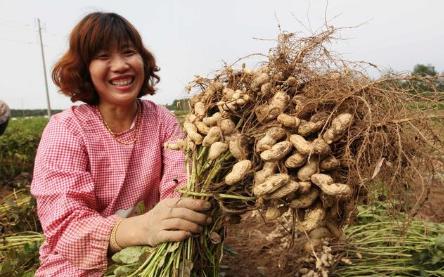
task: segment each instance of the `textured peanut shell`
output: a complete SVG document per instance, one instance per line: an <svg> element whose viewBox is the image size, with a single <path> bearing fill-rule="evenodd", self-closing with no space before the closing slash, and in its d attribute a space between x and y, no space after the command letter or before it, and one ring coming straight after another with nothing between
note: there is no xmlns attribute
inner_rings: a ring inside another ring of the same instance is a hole
<svg viewBox="0 0 444 277"><path fill-rule="evenodd" d="M194 123L197 129L200 134L204 134L204 135L208 134L209 129L210 129L206 124L201 121L195 121Z"/></svg>
<svg viewBox="0 0 444 277"><path fill-rule="evenodd" d="M199 118L203 118L205 116L206 112L205 104L204 103L199 101L200 102L196 102L194 106L194 114Z"/></svg>
<svg viewBox="0 0 444 277"><path fill-rule="evenodd" d="M260 139L256 144L256 146L255 148L257 153L260 153L266 150L268 150L277 142L275 139L268 135L266 135Z"/></svg>
<svg viewBox="0 0 444 277"><path fill-rule="evenodd" d="M343 136L345 132L351 125L353 121L353 115L352 115L348 113L342 113L344 114L340 114L332 120L331 126L327 129L323 136L324 140L329 144L330 144L338 140Z"/></svg>
<svg viewBox="0 0 444 277"><path fill-rule="evenodd" d="M267 130L266 135L270 136L271 137L276 140L278 140L283 139L286 135L286 130L280 127L271 127L271 128Z"/></svg>
<svg viewBox="0 0 444 277"><path fill-rule="evenodd" d="M198 145L202 143L203 139L202 135L198 134L196 126L192 123L188 122L184 122L184 126L183 124L184 129L188 136L194 143Z"/></svg>
<svg viewBox="0 0 444 277"><path fill-rule="evenodd" d="M311 181L319 187L322 191L324 193L331 196L347 196L351 194L351 189L349 185L345 184L338 183L334 183L334 180L329 175L323 174L315 174L311 176Z"/></svg>
<svg viewBox="0 0 444 277"><path fill-rule="evenodd" d="M233 133L236 127L234 122L230 119L222 119L219 124L221 130L224 135L229 135Z"/></svg>
<svg viewBox="0 0 444 277"><path fill-rule="evenodd" d="M210 160L214 160L216 159L222 154L228 150L228 144L223 142L214 142L210 147L208 155L208 159Z"/></svg>
<svg viewBox="0 0 444 277"><path fill-rule="evenodd" d="M260 74L256 75L251 83L251 89L254 91L256 91L260 89L261 85L262 85L269 81L269 77L267 73L258 73Z"/></svg>
<svg viewBox="0 0 444 277"><path fill-rule="evenodd" d="M291 180L287 183L287 184L273 192L273 193L265 195L264 198L267 199L280 199L292 193L297 191L299 187L299 183L295 181Z"/></svg>
<svg viewBox="0 0 444 277"><path fill-rule="evenodd" d="M299 126L298 129L298 134L305 137L313 133L317 132L322 128L325 123L322 121L315 122L309 121L302 122L304 121L302 121Z"/></svg>
<svg viewBox="0 0 444 277"><path fill-rule="evenodd" d="M262 104L264 105L260 105L255 108L254 111L258 121L261 122L267 121L266 120L269 114L269 105L267 104Z"/></svg>
<svg viewBox="0 0 444 277"><path fill-rule="evenodd" d="M304 155L309 155L312 151L312 144L303 137L302 136L297 134L292 134L289 139L290 141L298 152Z"/></svg>
<svg viewBox="0 0 444 277"><path fill-rule="evenodd" d="M298 127L300 123L300 119L294 116L291 116L287 114L283 113L282 112L279 116L278 114L277 121L283 126L289 128L296 128Z"/></svg>
<svg viewBox="0 0 444 277"><path fill-rule="evenodd" d="M312 205L319 195L319 193L318 189L314 188L311 188L311 189L308 193L302 194L297 198L291 201L289 205L292 208L298 209L299 208L306 208Z"/></svg>
<svg viewBox="0 0 444 277"><path fill-rule="evenodd" d="M235 100L240 99L243 93L241 90L235 90L235 91L231 97L231 100Z"/></svg>
<svg viewBox="0 0 444 277"><path fill-rule="evenodd" d="M219 141L221 138L221 131L220 127L216 126L214 126L209 129L208 133L203 140L202 145L206 147L208 147L210 146L217 141Z"/></svg>
<svg viewBox="0 0 444 277"><path fill-rule="evenodd" d="M336 157L332 156L329 156L321 161L319 166L321 171L327 171L335 169L339 167L340 166L340 162Z"/></svg>
<svg viewBox="0 0 444 277"><path fill-rule="evenodd" d="M285 166L288 168L297 168L302 166L305 164L307 157L307 156L302 154L298 152L295 152L297 153L293 154L287 158L285 162Z"/></svg>
<svg viewBox="0 0 444 277"><path fill-rule="evenodd" d="M352 191L349 185L347 184L338 183L334 183L327 186L324 186L321 188L324 193L328 195L339 197L346 197L351 195L352 193Z"/></svg>
<svg viewBox="0 0 444 277"><path fill-rule="evenodd" d="M297 229L301 232L309 232L321 226L326 214L324 209L319 205L313 209L308 212L305 216L303 221L297 224Z"/></svg>
<svg viewBox="0 0 444 277"><path fill-rule="evenodd" d="M253 189L253 194L257 196L262 196L266 194L269 194L277 190L287 184L290 180L290 179L289 175L285 174L276 174L266 178L265 182L258 184L254 184Z"/></svg>
<svg viewBox="0 0 444 277"><path fill-rule="evenodd" d="M314 154L325 155L329 154L331 151L330 146L321 138L317 138L311 143L312 147L312 150Z"/></svg>
<svg viewBox="0 0 444 277"><path fill-rule="evenodd" d="M242 98L240 99L238 99L235 101L236 105L237 105L241 106L246 104L248 102Z"/></svg>
<svg viewBox="0 0 444 277"><path fill-rule="evenodd" d="M300 181L309 181L312 175L316 173L318 170L318 166L319 162L317 158L315 158L311 157L310 160L308 160L306 164L298 170L297 176Z"/></svg>
<svg viewBox="0 0 444 277"><path fill-rule="evenodd" d="M225 176L225 183L228 185L233 185L239 182L244 179L248 172L249 171L251 170L252 166L252 162L248 160L242 160L233 165L233 167L230 173Z"/></svg>
<svg viewBox="0 0 444 277"><path fill-rule="evenodd" d="M272 98L269 105L269 113L267 117L267 120L271 120L277 118L278 115L284 112L290 100L290 98L285 91L277 91L273 97Z"/></svg>
<svg viewBox="0 0 444 277"><path fill-rule="evenodd" d="M213 126L217 125L217 123L221 120L221 116L222 117L220 112L217 112L212 115L213 116L203 118L203 123L210 127Z"/></svg>
<svg viewBox="0 0 444 277"><path fill-rule="evenodd" d="M274 144L271 149L264 151L260 154L261 159L265 161L278 161L282 159L290 152L292 148L292 144L288 141L284 141Z"/></svg>
<svg viewBox="0 0 444 277"><path fill-rule="evenodd" d="M321 186L327 186L333 183L334 182L333 178L330 175L319 173L315 174L314 173L311 177L311 181L322 189Z"/></svg>
<svg viewBox="0 0 444 277"><path fill-rule="evenodd" d="M254 179L254 183L256 184L260 184L264 182L265 182L266 178L274 174L277 166L277 163L275 162L265 162L262 169L258 171L255 172Z"/></svg>

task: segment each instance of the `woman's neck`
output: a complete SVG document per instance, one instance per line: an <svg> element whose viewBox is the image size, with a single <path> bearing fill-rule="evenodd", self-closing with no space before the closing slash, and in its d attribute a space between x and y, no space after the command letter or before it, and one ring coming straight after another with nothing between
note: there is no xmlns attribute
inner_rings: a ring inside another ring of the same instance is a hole
<svg viewBox="0 0 444 277"><path fill-rule="evenodd" d="M131 126L137 115L138 109L138 105L137 100L129 105L125 106L118 106L109 104L101 103L98 106L99 111L101 114L102 118L106 123L106 125L110 128L112 132L116 133L120 133L125 131L131 128Z"/></svg>

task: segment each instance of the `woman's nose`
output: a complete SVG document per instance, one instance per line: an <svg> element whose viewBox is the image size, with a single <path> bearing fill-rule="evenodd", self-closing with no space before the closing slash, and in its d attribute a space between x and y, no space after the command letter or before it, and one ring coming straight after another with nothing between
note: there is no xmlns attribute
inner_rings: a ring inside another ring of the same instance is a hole
<svg viewBox="0 0 444 277"><path fill-rule="evenodd" d="M127 70L129 67L129 65L126 60L125 57L119 54L113 54L111 60L111 70L114 71L120 72L121 71Z"/></svg>

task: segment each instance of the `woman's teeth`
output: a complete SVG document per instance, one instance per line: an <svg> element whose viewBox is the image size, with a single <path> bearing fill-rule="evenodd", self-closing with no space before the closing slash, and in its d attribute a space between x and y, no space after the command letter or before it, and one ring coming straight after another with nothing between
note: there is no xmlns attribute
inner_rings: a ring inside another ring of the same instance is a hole
<svg viewBox="0 0 444 277"><path fill-rule="evenodd" d="M123 79L111 81L111 84L117 86L123 86L130 85L132 83L133 79L134 78L131 78L127 79Z"/></svg>

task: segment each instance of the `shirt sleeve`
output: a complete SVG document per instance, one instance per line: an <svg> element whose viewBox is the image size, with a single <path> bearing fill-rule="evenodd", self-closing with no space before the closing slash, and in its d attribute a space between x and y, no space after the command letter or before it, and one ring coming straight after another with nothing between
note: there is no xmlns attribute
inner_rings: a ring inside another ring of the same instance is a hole
<svg viewBox="0 0 444 277"><path fill-rule="evenodd" d="M95 194L95 186L88 168L88 156L81 136L74 128L70 128L69 124L63 124L53 117L45 129L36 156L33 181L30 189L37 202L37 212L51 253L58 254L62 256L78 269L105 272L107 265L107 254L110 234L117 219L116 215L104 217L99 214Z"/></svg>
<svg viewBox="0 0 444 277"><path fill-rule="evenodd" d="M186 176L185 159L183 151L179 150L171 150L164 147L163 146L165 142L173 142L184 138L184 134L179 123L173 114L163 107L160 107L160 113L159 117L161 121L162 141L162 177L159 190L160 192L160 199L175 197L179 197L180 193L176 189L180 187L184 186L187 180Z"/></svg>

